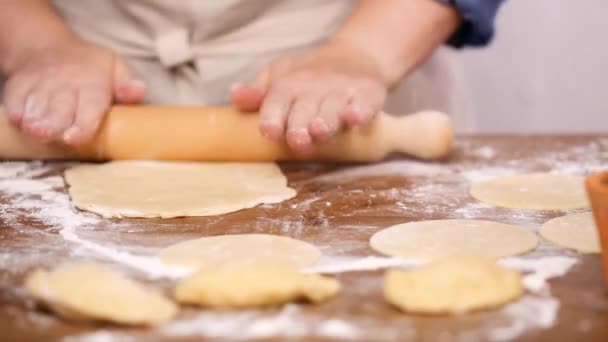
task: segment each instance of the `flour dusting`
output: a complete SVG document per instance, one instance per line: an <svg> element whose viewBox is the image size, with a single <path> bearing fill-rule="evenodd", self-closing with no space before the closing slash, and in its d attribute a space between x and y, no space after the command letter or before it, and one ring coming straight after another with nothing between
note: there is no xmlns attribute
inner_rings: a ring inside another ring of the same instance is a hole
<svg viewBox="0 0 608 342"><path fill-rule="evenodd" d="M608 139L598 139L593 142L555 149L552 153L517 155L501 163L501 149L471 144L461 146L471 158L457 163L431 163L416 161L393 161L341 169L302 181L300 186L316 186L318 190L292 201L286 206L290 216L281 218L259 217L250 227L259 231L268 226L276 227L275 232L298 238L313 225L316 230L315 243L326 252L318 264L307 268L305 272L334 274L376 271L394 267L414 268L422 264L418 261L372 255L365 238L380 228L365 221L366 215L374 215L380 206L392 224L401 218L404 224L413 218L434 219L466 218L491 220L516 225L536 233L539 226L553 216L541 212L501 209L473 201L467 192L473 183L502 175L530 172L547 172L583 175L608 169ZM15 271L41 265L52 266L56 259L46 258L51 251L63 258L91 258L113 263L139 272L150 279L166 278L170 280L188 274L191 270L166 266L155 256L162 241L152 246L140 246L137 241L139 230L127 227L119 221L105 221L98 216L75 210L72 206L61 177L57 172L58 164L7 162L0 165L0 219L25 241L32 236L31 244L0 251L0 266L4 270ZM170 338L199 337L236 340L241 339L282 337L291 338L315 336L322 339L387 340L423 338L413 325L408 315L393 315L389 318L340 312L328 317L305 310L305 306L290 304L278 310L264 311L253 310L225 311L204 310L158 328L154 332ZM462 340L471 339L501 341L514 340L531 329L546 329L554 326L560 305L559 300L552 296L548 280L566 274L578 261L579 255L543 241L536 250L525 255L500 260L504 266L520 270L523 274L527 295L498 310L495 318L472 330L446 335L448 339ZM90 334L75 335L65 340L71 342L127 341L138 340L130 332L107 328ZM355 186L359 180L380 176L392 176L406 180L400 186L363 188ZM329 197L328 183L341 186L341 198ZM377 278L368 285L361 283L367 292L379 294L379 282ZM48 229L33 229L30 221L42 222ZM339 208L349 208L355 202L357 211L343 213ZM275 206L265 205L261 209L272 211ZM33 251L24 254L24 247ZM43 234L43 238L32 238Z"/></svg>

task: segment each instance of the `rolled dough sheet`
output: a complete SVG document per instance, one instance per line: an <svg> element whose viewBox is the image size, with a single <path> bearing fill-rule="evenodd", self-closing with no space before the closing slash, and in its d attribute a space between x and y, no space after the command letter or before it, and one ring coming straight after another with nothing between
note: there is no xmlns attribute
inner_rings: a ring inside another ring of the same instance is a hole
<svg viewBox="0 0 608 342"><path fill-rule="evenodd" d="M104 217L132 217L151 218L155 217L168 218L186 216L206 216L224 214L255 206L264 203L277 203L294 197L296 192L287 186L287 180L277 165L272 163L199 163L143 161L116 161L105 164L93 165L80 165L66 171L65 176L74 205L78 208L96 213Z"/></svg>
<svg viewBox="0 0 608 342"><path fill-rule="evenodd" d="M237 261L202 271L181 281L174 290L174 296L181 303L198 305L208 307L250 307L276 305L303 299L313 303L320 303L336 295L340 289L340 284L334 279L318 275L302 274L293 264L276 260L268 259L251 262L245 260Z"/></svg>
<svg viewBox="0 0 608 342"><path fill-rule="evenodd" d="M562 247L576 250L583 253L599 253L601 252L598 234L592 213L579 213L577 214L572 214L560 217L550 220L543 224L539 231L540 235L545 239Z"/></svg>
<svg viewBox="0 0 608 342"><path fill-rule="evenodd" d="M501 207L520 209L545 210L565 210L589 207L584 185L584 178L578 176L541 173L509 175L474 184L469 192L473 197L482 202Z"/></svg>
<svg viewBox="0 0 608 342"><path fill-rule="evenodd" d="M321 253L316 247L306 242L286 237L268 234L235 234L206 237L181 242L162 249L159 253L159 257L164 263L176 266L202 268L246 260L252 262L265 259L272 259L291 263L300 268L312 265L320 259Z"/></svg>
<svg viewBox="0 0 608 342"><path fill-rule="evenodd" d="M496 307L511 301L522 295L524 291L521 276L517 271L504 268L498 265L492 258L479 255L450 255L413 270L408 271L395 269L387 271L384 282L384 296L387 301L404 311L428 314L456 314L480 309Z"/></svg>
<svg viewBox="0 0 608 342"><path fill-rule="evenodd" d="M505 257L520 254L534 249L539 241L536 235L524 229L514 226L495 222L479 220L455 219L451 220L440 220L422 221L396 225L375 233L370 240L371 247L380 253L388 255L421 260L432 260L448 255L464 253L476 253L496 257Z"/></svg>
<svg viewBox="0 0 608 342"><path fill-rule="evenodd" d="M156 325L172 319L178 312L177 306L160 294L145 287L104 265L90 262L75 262L61 265L50 272L40 269L34 271L26 278L25 286L32 296L44 303L60 315L76 321L100 321L131 325Z"/></svg>

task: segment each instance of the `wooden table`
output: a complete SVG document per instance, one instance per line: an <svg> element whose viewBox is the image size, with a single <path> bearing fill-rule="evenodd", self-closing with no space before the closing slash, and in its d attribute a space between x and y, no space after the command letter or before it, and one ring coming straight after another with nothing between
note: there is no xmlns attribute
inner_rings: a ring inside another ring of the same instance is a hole
<svg viewBox="0 0 608 342"><path fill-rule="evenodd" d="M454 154L447 161L428 163L396 157L375 165L349 165L287 164L281 165L299 196L281 204L263 206L217 217L158 220L97 220L92 224L77 225L69 231L77 236L67 234L70 223L61 218L61 207L68 207L64 190L40 189L40 184L56 182L65 164L0 164L0 208L0 341L53 341L69 336L65 341L88 341L131 337L149 340L199 340L203 337L234 339L242 338L326 340L486 340L493 338L552 341L563 340L608 341L608 300L602 286L600 261L597 255L583 256L543 243L538 250L524 257L543 257L546 253L577 258L578 262L565 276L550 280L551 294L561 303L556 320L545 327L526 323L536 320L534 312L508 313L504 308L454 317L427 317L400 313L382 300L380 289L383 270L362 270L335 274L345 288L339 297L321 305L291 304L281 308L241 311L227 311L184 309L175 323L155 329L128 329L107 325L81 325L63 321L35 307L20 286L24 275L35 266L51 267L65 260L91 259L114 264L147 283L168 290L173 282L165 278L158 279L129 265L123 255L152 257L159 248L181 240L208 235L239 233L267 233L284 235L310 242L322 248L328 265L341 261L355 261L367 256L379 256L368 247L367 241L374 232L394 224L420 220L455 218L484 219L519 225L534 231L545 221L565 212L536 212L495 208L478 203L468 195L467 190L471 183L483 178L511 172L549 171L586 174L608 168L608 137L541 136L495 137L459 137ZM16 184L31 190L29 196L15 191ZM16 178L11 177L9 170L21 171Z"/></svg>

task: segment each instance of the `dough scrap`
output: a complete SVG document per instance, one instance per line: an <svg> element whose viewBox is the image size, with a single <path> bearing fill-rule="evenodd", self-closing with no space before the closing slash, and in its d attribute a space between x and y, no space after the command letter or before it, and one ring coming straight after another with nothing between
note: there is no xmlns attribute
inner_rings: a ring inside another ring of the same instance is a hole
<svg viewBox="0 0 608 342"><path fill-rule="evenodd" d="M291 263L300 268L312 265L320 259L321 253L318 248L308 243L287 237L268 234L234 234L205 237L181 242L162 249L159 253L160 259L166 264L175 266L192 267L200 269L225 263L247 260L251 262L262 259L272 259Z"/></svg>
<svg viewBox="0 0 608 342"><path fill-rule="evenodd" d="M318 275L312 275L302 274L293 264L269 259L250 262L238 262L228 263L218 267L202 271L181 281L174 290L174 296L179 303L192 304L207 307L228 307L235 308L269 306L300 300L306 300L313 303L319 303L334 297L340 291L340 283L334 279Z"/></svg>
<svg viewBox="0 0 608 342"><path fill-rule="evenodd" d="M383 294L387 301L404 311L428 314L455 314L482 309L496 307L511 301L522 295L524 291L521 276L517 271L504 268L496 264L495 260L489 257L478 255L456 255L443 258L411 271L392 269L385 274Z"/></svg>
<svg viewBox="0 0 608 342"><path fill-rule="evenodd" d="M373 249L380 253L392 256L423 260L430 260L453 254L466 253L477 253L497 257L505 257L523 253L535 248L538 242L536 235L519 227L495 222L481 220L452 219L448 220L436 220L413 222L396 225L377 232L370 238L370 244Z"/></svg>
<svg viewBox="0 0 608 342"><path fill-rule="evenodd" d="M541 226L539 232L542 237L547 240L562 247L576 250L582 253L600 253L601 251L598 233L592 213L579 213L577 214L572 214L556 218L548 221Z"/></svg>
<svg viewBox="0 0 608 342"><path fill-rule="evenodd" d="M517 209L546 210L563 210L585 208L589 205L584 185L584 177L543 173L534 173L532 174L524 174L503 176L475 184L470 188L470 194L479 201L496 206Z"/></svg>
<svg viewBox="0 0 608 342"><path fill-rule="evenodd" d="M252 207L264 203L277 203L294 197L297 192L287 186L287 180L275 163L211 163L139 161L116 161L98 165L80 165L65 171L65 179L70 186L68 190L75 206L80 209L96 213L104 217L169 218L187 216L208 216L228 213Z"/></svg>
<svg viewBox="0 0 608 342"><path fill-rule="evenodd" d="M110 322L128 325L156 325L171 320L178 312L176 305L161 294L151 290L104 265L90 262L75 262L61 265L52 271L38 269L29 274L25 281L25 286L32 296L42 302L59 315L75 321L99 321Z"/></svg>

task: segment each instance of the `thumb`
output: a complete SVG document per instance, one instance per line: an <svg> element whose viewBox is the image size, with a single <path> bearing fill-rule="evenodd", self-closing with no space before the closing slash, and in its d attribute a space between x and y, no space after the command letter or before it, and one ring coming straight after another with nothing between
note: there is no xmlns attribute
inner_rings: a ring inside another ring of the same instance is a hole
<svg viewBox="0 0 608 342"><path fill-rule="evenodd" d="M146 90L145 82L134 78L129 68L126 64L123 59L118 56L114 56L113 85L113 95L116 102L126 104L137 104L142 102L145 96Z"/></svg>
<svg viewBox="0 0 608 342"><path fill-rule="evenodd" d="M239 110L252 112L260 109L268 89L269 79L269 69L265 68L262 72L260 72L253 83L246 84L244 83L235 83L230 89L230 95L232 102Z"/></svg>

